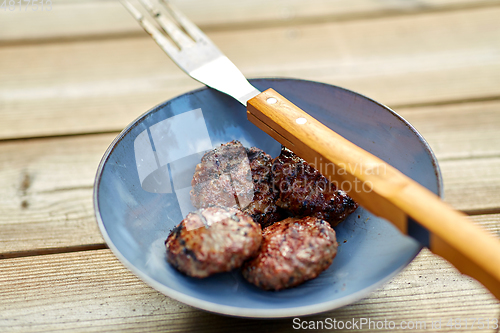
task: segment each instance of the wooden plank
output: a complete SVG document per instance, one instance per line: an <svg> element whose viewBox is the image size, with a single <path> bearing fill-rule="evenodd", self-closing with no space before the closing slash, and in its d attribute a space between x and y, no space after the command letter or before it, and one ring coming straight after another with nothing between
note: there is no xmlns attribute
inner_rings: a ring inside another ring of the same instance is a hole
<svg viewBox="0 0 500 333"><path fill-rule="evenodd" d="M282 0L241 0L237 1L223 0L206 1L198 0L177 0L176 4L188 17L205 30L241 28L296 24L309 21L346 20L394 15L419 13L495 5L499 4L499 0L422 0L415 2L361 0L353 2L348 0L329 1L325 0L292 1ZM107 37L141 33L141 29L117 1L73 0L52 0L52 9L48 11L30 5L26 11L24 5L20 11L17 4L15 10L0 10L2 17L0 21L0 43L25 42L33 42L44 40Z"/></svg>
<svg viewBox="0 0 500 333"><path fill-rule="evenodd" d="M107 134L91 136L13 142L5 143L0 146L0 182L2 186L0 192L0 225L2 229L0 236L0 244L1 252L10 254L32 250L41 250L103 243L93 212L92 187L98 164L107 147L115 136Z"/></svg>
<svg viewBox="0 0 500 333"><path fill-rule="evenodd" d="M476 223L488 231L493 235L500 238L500 214L484 214L482 215L477 215L471 216L471 219L473 219L475 223Z"/></svg>
<svg viewBox="0 0 500 333"><path fill-rule="evenodd" d="M296 77L332 83L361 92L383 103L396 107L403 105L440 103L444 102L498 97L500 93L500 58L495 56L500 50L500 20L500 7L476 10L438 13L425 15L334 23L302 25L292 28L276 28L215 32L209 35L248 77L265 76L281 76ZM0 71L0 138L10 138L118 131L156 103L202 85L182 74L148 37L124 39L24 46L0 48L0 63L9 64Z"/></svg>
<svg viewBox="0 0 500 333"><path fill-rule="evenodd" d="M445 192L444 199L458 209L474 214L480 213L486 211L498 211L500 199L499 195L500 191L500 157L486 158L466 160L451 160L440 163L441 170L443 175L444 186Z"/></svg>
<svg viewBox="0 0 500 333"><path fill-rule="evenodd" d="M396 111L413 125L423 136L428 142L436 155L441 162L450 159L488 157L500 156L500 116L500 101L491 101L490 102L468 103L438 106L411 108L397 108Z"/></svg>
<svg viewBox="0 0 500 333"><path fill-rule="evenodd" d="M144 284L123 267L108 250L100 250L52 255L0 260L0 326L3 332L21 331L26 332L81 331L91 332L114 331L154 332L158 331L177 332L189 332L201 330L208 332L254 332L264 327L271 332L290 332L293 328L293 318L274 320L252 320L220 316L197 310L160 294ZM424 250L401 274L363 300L340 309L300 320L320 320L330 318L344 321L369 317L373 321L393 321L399 326L404 321L418 321L426 323L426 328L415 330L420 333L432 331L430 322L441 319L442 328L447 329L446 324L450 319L472 317L496 319L500 314L500 303L495 299L476 282L459 274L452 266ZM483 329L482 332L496 332L496 329ZM376 331L365 326L362 331Z"/></svg>
<svg viewBox="0 0 500 333"><path fill-rule="evenodd" d="M102 155L116 134L102 134L70 137L3 142L0 146L0 205L0 256L14 256L21 252L32 251L49 252L54 249L103 243L95 221L92 200L92 188L97 167ZM500 198L500 157L479 159L444 161L441 165L443 171L446 200L458 209L480 212L498 209Z"/></svg>
<svg viewBox="0 0 500 333"><path fill-rule="evenodd" d="M42 136L110 131L119 131L141 114L164 100L202 86L179 70L153 41L147 38L134 38L134 39L6 48L0 50L0 59L12 65L0 72L0 78L7 80L0 83L0 138L20 138L34 136Z"/></svg>

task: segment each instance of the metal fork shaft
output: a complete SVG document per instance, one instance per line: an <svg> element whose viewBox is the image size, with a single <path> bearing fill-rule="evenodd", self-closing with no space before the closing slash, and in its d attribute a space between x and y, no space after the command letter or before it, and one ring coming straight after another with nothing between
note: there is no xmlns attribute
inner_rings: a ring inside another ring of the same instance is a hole
<svg viewBox="0 0 500 333"><path fill-rule="evenodd" d="M246 106L249 99L254 97L261 92L250 84L238 68L212 43L208 37L171 4L161 1L165 8L171 15L190 36L181 31L174 23L169 21L149 0L141 0L141 2L151 15L171 38L177 43L178 48L171 42L165 36L151 21L146 19L128 0L121 0L122 4L127 8L132 15L176 64L189 75L200 82L208 86L231 96Z"/></svg>
<svg viewBox="0 0 500 333"><path fill-rule="evenodd" d="M149 0L139 0L148 11L152 17L154 17L159 24L163 29L172 39L178 46L179 48L192 46L194 43L194 41L183 33L174 23L162 14L160 10L153 5Z"/></svg>

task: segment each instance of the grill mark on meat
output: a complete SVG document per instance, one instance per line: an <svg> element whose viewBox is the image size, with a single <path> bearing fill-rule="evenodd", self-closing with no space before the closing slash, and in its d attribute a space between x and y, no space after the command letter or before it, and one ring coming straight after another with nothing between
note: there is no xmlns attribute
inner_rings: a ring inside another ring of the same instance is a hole
<svg viewBox="0 0 500 333"><path fill-rule="evenodd" d="M250 160L253 160L264 154L264 152L259 150L255 150L249 149L247 151L247 155Z"/></svg>
<svg viewBox="0 0 500 333"><path fill-rule="evenodd" d="M192 250L185 247L184 246L182 250L185 255L194 260L198 262L199 262L199 260L196 255L196 253ZM184 244L180 244L183 245L185 245L185 241Z"/></svg>
<svg viewBox="0 0 500 333"><path fill-rule="evenodd" d="M302 217L307 216L314 216L328 221L333 227L342 221L357 208L357 204L344 192L337 189L335 185L305 161L296 155L290 150L283 147L280 154L273 162L272 170L273 184L275 191L279 192L279 196L276 203L280 207L288 211L294 216Z"/></svg>
<svg viewBox="0 0 500 333"><path fill-rule="evenodd" d="M250 216L234 208L220 207L210 207L190 214L176 227L170 233L166 241L167 261L181 272L193 277L203 278L219 272L226 272L241 266L244 261L254 256L261 244L262 234L260 225L254 222ZM201 217L205 218L205 227L202 227L200 221Z"/></svg>
<svg viewBox="0 0 500 333"><path fill-rule="evenodd" d="M247 155L244 147L237 141L232 141L205 153L200 162L196 167L195 173L192 180L191 200L195 208L204 208L212 206L225 206L237 208L243 208L251 202L253 198L253 183Z"/></svg>
<svg viewBox="0 0 500 333"><path fill-rule="evenodd" d="M260 223L263 228L273 224L273 223L282 219L286 216L280 207L275 204L278 197L278 193L274 189L271 176L272 174L272 157L257 147L246 148L246 151L250 164L254 186L254 197L253 201L244 211L250 214L256 222Z"/></svg>
<svg viewBox="0 0 500 333"><path fill-rule="evenodd" d="M288 216L313 216L326 220L333 226L338 224L357 208L357 204L343 192L339 190L315 169L288 149L282 148L281 154L274 160L266 153L256 147L244 148L239 141L231 141L205 154L196 168L192 183L191 199L195 208L201 208L213 206L229 206L241 209L251 215L254 220L264 228ZM242 167L241 158L244 151L248 160L252 180L243 180L243 174L237 170ZM237 175L238 179L233 178Z"/></svg>
<svg viewBox="0 0 500 333"><path fill-rule="evenodd" d="M180 235L182 230L184 227L184 225L182 224L180 224L176 226L171 230L170 234L173 234L176 239ZM166 243L168 239L164 241L166 242L164 243Z"/></svg>
<svg viewBox="0 0 500 333"><path fill-rule="evenodd" d="M256 256L244 264L242 272L246 280L262 289L269 290L279 290L296 286L308 280L315 278L330 266L337 252L337 244L335 232L328 223L313 217L307 217L300 219L290 218L277 222L263 231L263 238L261 246Z"/></svg>
<svg viewBox="0 0 500 333"><path fill-rule="evenodd" d="M245 148L236 140L222 145L206 153L197 166L192 182L191 200L195 208L204 208L212 206L227 206L238 208L251 215L254 220L265 227L285 217L282 211L276 204L278 193L274 191L271 179L272 157L256 147ZM247 174L237 168L248 168L248 179L243 179ZM248 164L242 166L243 162Z"/></svg>

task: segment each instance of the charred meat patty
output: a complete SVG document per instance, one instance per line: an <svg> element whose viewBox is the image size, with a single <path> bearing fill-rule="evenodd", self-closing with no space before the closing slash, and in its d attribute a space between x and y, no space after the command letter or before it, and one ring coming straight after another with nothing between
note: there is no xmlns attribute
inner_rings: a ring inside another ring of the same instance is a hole
<svg viewBox="0 0 500 333"><path fill-rule="evenodd" d="M294 216L298 217L309 216L313 216L328 221L333 227L342 221L358 207L357 203L343 191L339 189L317 170L310 165L287 148L283 147L279 156L274 160L272 170L273 184L276 192L280 192L276 203L280 207L290 212Z"/></svg>
<svg viewBox="0 0 500 333"><path fill-rule="evenodd" d="M190 194L193 206L197 208L204 208L212 206L222 206L243 209L247 207L253 199L254 191L252 176L246 150L239 141L231 141L207 152L202 158L200 163L196 166L194 175L191 183L192 187Z"/></svg>
<svg viewBox="0 0 500 333"><path fill-rule="evenodd" d="M274 189L272 182L272 174L271 170L273 161L272 157L260 149L255 147L247 148L247 155L250 163L250 167L254 186L254 195L253 200L244 211L250 214L256 222L260 223L263 229L264 228L285 217L283 211L277 206L276 201L278 197L278 193Z"/></svg>
<svg viewBox="0 0 500 333"><path fill-rule="evenodd" d="M264 229L262 243L256 257L245 263L242 272L244 277L251 283L265 290L279 290L296 286L308 280L315 278L330 266L337 252L338 245L335 232L327 222L314 217L306 217L301 219L289 218L275 223Z"/></svg>
<svg viewBox="0 0 500 333"><path fill-rule="evenodd" d="M171 231L165 243L167 251L167 261L180 271L192 277L203 278L219 272L226 272L241 266L243 262L255 255L261 243L262 237L262 231L260 225L254 222L250 216L235 208L217 207L209 207L188 214L186 218Z"/></svg>
<svg viewBox="0 0 500 333"><path fill-rule="evenodd" d="M274 190L271 179L272 157L256 147L246 148L238 141L234 140L225 144L206 153L196 168L192 181L191 200L194 207L199 208L204 208L212 206L222 206L238 208L250 214L255 221L265 227L283 218L282 211L276 204L278 195Z"/></svg>

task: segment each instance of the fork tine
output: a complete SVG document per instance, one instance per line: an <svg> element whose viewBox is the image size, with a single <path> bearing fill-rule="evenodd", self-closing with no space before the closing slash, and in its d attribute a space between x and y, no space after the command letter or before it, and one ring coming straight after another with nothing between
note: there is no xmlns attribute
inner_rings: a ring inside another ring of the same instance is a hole
<svg viewBox="0 0 500 333"><path fill-rule="evenodd" d="M194 45L194 41L187 36L170 20L166 16L162 14L160 10L153 5L149 0L139 0L148 11L151 15L159 24L162 28L172 39L176 43L180 49Z"/></svg>
<svg viewBox="0 0 500 333"><path fill-rule="evenodd" d="M171 57L175 57L179 52L178 48L163 35L161 31L156 28L150 21L146 20L142 14L127 0L119 0L122 4L132 15L140 24L146 32L148 32L159 46Z"/></svg>
<svg viewBox="0 0 500 333"><path fill-rule="evenodd" d="M212 44L209 38L193 23L179 10L171 3L165 0L158 0L167 10L172 16L185 30L195 41L199 41L203 40Z"/></svg>

